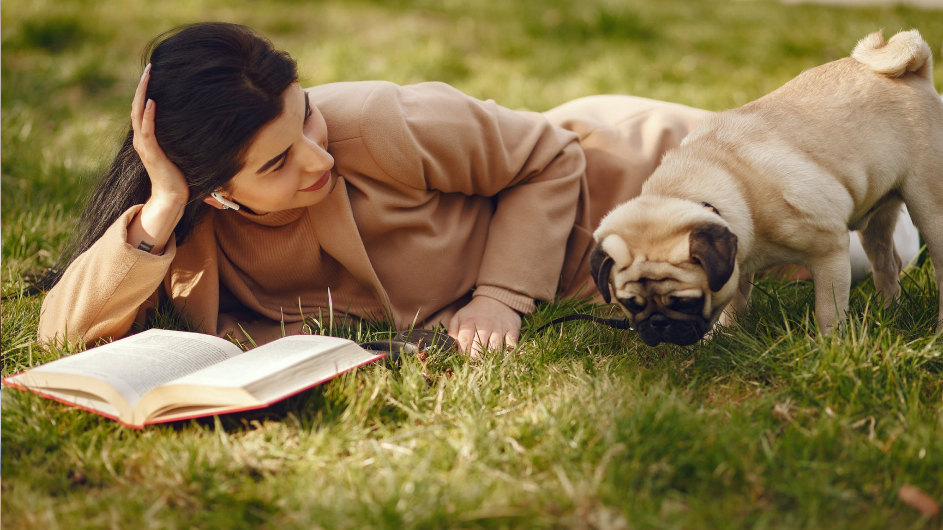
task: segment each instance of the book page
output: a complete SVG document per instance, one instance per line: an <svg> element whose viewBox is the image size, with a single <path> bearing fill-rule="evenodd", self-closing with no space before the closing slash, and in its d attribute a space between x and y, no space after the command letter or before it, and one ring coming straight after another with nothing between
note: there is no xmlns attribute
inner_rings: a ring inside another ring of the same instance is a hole
<svg viewBox="0 0 943 530"><path fill-rule="evenodd" d="M293 367L311 358L338 348L353 347L352 356L358 357L356 349L365 352L364 357L373 356L348 339L313 335L296 335L282 338L249 351L243 355L193 373L174 382L174 384L186 384L190 385L245 388L253 383L289 370Z"/></svg>
<svg viewBox="0 0 943 530"><path fill-rule="evenodd" d="M60 392L52 390L42 390L43 395L68 403L73 404L85 409L92 410L113 418L120 418L122 412L108 402L104 401L98 396L79 391L67 392Z"/></svg>
<svg viewBox="0 0 943 530"><path fill-rule="evenodd" d="M86 376L103 381L117 390L132 409L144 394L153 388L239 355L243 353L238 347L222 338L203 334L153 329L40 366L24 374L24 382L28 385L29 373L51 373Z"/></svg>

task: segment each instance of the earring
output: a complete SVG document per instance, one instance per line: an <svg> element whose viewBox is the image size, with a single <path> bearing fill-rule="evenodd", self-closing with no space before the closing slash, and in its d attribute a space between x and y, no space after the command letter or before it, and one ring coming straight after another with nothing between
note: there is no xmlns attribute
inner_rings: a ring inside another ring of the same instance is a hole
<svg viewBox="0 0 943 530"><path fill-rule="evenodd" d="M239 210L241 206L230 200L225 199L219 191L215 191L211 193L212 197L223 206L223 209L228 209Z"/></svg>

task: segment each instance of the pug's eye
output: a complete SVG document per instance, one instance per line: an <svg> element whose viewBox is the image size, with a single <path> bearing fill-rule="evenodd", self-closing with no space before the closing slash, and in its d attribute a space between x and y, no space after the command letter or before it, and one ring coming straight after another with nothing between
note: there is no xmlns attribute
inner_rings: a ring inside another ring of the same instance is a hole
<svg viewBox="0 0 943 530"><path fill-rule="evenodd" d="M620 299L619 302L629 311L633 313L638 313L644 310L647 304L645 300L633 297L633 298L624 299Z"/></svg>
<svg viewBox="0 0 943 530"><path fill-rule="evenodd" d="M703 308L704 301L703 297L692 298L688 297L680 297L670 296L668 302L665 307L674 311L684 313L695 314L700 313Z"/></svg>

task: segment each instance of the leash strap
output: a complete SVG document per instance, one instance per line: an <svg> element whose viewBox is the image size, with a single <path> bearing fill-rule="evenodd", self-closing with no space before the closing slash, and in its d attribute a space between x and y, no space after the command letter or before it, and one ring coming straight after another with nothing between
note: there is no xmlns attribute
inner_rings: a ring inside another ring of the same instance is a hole
<svg viewBox="0 0 943 530"><path fill-rule="evenodd" d="M537 333L551 326L565 322L581 320L594 322L606 325L617 329L628 330L634 330L627 318L606 318L585 314L570 314L552 320L548 323L539 327L534 331Z"/></svg>
<svg viewBox="0 0 943 530"><path fill-rule="evenodd" d="M361 343L360 346L368 350L386 354L385 361L388 365L394 363L404 354L416 354L424 350L436 349L449 350L457 350L456 340L446 334L436 330L414 329L415 330L401 332L390 339ZM582 320L606 325L620 330L633 330L628 318L606 318L585 314L570 314L552 320L536 329L533 333L538 333L549 327L566 322Z"/></svg>

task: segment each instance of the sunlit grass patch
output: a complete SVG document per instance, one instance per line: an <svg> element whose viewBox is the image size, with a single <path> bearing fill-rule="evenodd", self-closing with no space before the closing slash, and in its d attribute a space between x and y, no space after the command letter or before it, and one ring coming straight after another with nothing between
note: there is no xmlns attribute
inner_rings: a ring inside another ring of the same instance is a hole
<svg viewBox="0 0 943 530"><path fill-rule="evenodd" d="M855 286L845 327L827 338L816 330L811 284L758 278L748 316L693 347L648 347L630 333L577 321L534 332L555 317L576 311L619 317L613 310L571 300L543 305L524 321L520 347L475 361L440 352L359 370L265 409L132 431L106 419L22 392L3 389L0 425L4 523L9 528L193 527L384 528L927 528L927 521L897 500L897 487L910 483L943 500L943 347L935 332L938 292L930 262L904 271L901 300L885 310L869 280ZM943 64L943 13L896 6L848 8L717 1L411 1L113 2L39 0L2 3L2 285L1 370L4 376L81 350L81 345L45 349L34 341L42 296L24 296L24 276L51 266L67 244L90 180L112 155L127 125L129 102L141 70L140 50L159 31L198 19L242 22L262 31L299 61L303 85L374 78L407 83L436 80L512 108L543 111L573 98L600 93L627 93L717 110L739 105L773 90L803 70L847 55L860 37L883 26L886 35L915 26L931 44L937 65ZM387 338L392 328L345 319L311 314L309 331L366 340ZM186 330L187 322L165 305L151 325ZM933 74L943 89L943 67Z"/></svg>

